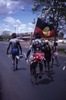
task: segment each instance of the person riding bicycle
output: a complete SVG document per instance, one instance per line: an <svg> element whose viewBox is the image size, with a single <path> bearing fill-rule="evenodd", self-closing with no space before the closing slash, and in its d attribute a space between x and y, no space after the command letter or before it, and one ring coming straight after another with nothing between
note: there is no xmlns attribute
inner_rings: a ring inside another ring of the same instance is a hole
<svg viewBox="0 0 66 100"><path fill-rule="evenodd" d="M36 61L32 62L33 58L36 53L41 53L41 37L40 33L36 33L35 38L32 42L28 51L27 50L26 59L32 60L31 61L30 66L30 70L31 74L33 74L32 71L33 69L35 73L36 71L36 67L38 63L38 61ZM43 65L41 61L39 63L39 68L40 74L43 73ZM35 58L35 60L36 60L36 59Z"/></svg>
<svg viewBox="0 0 66 100"><path fill-rule="evenodd" d="M18 63L18 59L16 59L17 54L19 57L19 50L21 53L20 54L22 55L22 48L18 39L17 38L16 33L12 33L12 39L10 39L9 44L7 48L7 54L11 54L12 55L13 63L13 67L15 64L15 58L16 60L16 69L15 70L19 69L17 67ZM9 51L10 51L10 52L9 53Z"/></svg>

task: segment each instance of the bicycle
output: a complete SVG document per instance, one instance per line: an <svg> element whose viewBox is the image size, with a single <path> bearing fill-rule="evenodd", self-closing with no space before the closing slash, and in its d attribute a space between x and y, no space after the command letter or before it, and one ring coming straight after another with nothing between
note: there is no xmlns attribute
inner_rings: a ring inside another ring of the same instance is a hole
<svg viewBox="0 0 66 100"><path fill-rule="evenodd" d="M41 73L39 72L37 72L37 66L38 68L41 62L42 65L44 58L45 60L44 55L44 53L38 52L39 53L35 53L31 58L32 59L29 59L26 61L30 63L30 69L31 81L34 87L34 84L38 84L38 78L41 78ZM41 67L42 67L42 66L41 65Z"/></svg>
<svg viewBox="0 0 66 100"><path fill-rule="evenodd" d="M14 71L18 70L18 61L22 59L23 57L23 55L15 55L13 60L13 57L9 52L8 57L11 57L12 58L12 62L13 68L12 66L13 70Z"/></svg>

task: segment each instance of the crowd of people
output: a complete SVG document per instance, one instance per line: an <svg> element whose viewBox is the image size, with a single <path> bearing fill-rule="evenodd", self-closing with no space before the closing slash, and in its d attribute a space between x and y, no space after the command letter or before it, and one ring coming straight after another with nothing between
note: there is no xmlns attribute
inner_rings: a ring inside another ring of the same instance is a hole
<svg viewBox="0 0 66 100"><path fill-rule="evenodd" d="M29 60L30 64L30 71L32 75L33 70L35 73L38 62L39 64L39 69L41 75L43 73L43 69L45 69L45 71L49 72L52 67L53 69L54 60L56 60L57 66L59 66L58 57L58 44L55 42L53 46L51 47L48 41L46 42L45 43L44 39L42 39L40 33L38 33L34 35L34 40L32 40L32 42L30 44L29 50L27 51L26 56L26 61ZM19 55L19 51L22 56L22 48L19 42L19 41L16 36L16 33L13 33L12 35L12 39L10 39L9 44L7 50L7 54L11 53L12 54L13 64L14 67L15 61L16 55L20 56ZM17 67L18 65L18 58L16 61L16 70L19 68ZM38 58L34 59L36 55L35 55L37 52L37 57ZM43 56L42 60L41 58L40 60L41 56Z"/></svg>
<svg viewBox="0 0 66 100"><path fill-rule="evenodd" d="M39 68L40 74L44 74L43 73L44 70L48 72L50 72L50 69L53 68L54 60L56 60L57 66L59 66L58 57L58 44L55 42L53 46L51 47L48 41L46 42L42 39L40 33L38 33L35 35L35 39L31 42L29 50L27 52L26 56L26 60L29 59L30 61L31 62L34 58L34 54L38 53L36 60L37 59L39 58L40 59L39 54L44 53L44 59L40 60L37 61L37 60L32 62L31 64L30 62L30 70L31 74L34 74L32 73L36 71L37 64L39 63Z"/></svg>

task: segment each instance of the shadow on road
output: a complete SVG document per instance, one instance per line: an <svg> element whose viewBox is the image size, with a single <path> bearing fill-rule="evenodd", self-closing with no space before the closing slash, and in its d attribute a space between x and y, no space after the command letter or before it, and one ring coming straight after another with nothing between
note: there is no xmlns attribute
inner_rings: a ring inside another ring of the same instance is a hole
<svg viewBox="0 0 66 100"><path fill-rule="evenodd" d="M45 74L42 79L41 78L38 82L38 84L49 84L49 83L54 81L54 77L53 76L55 73L53 70L51 71L50 72Z"/></svg>
<svg viewBox="0 0 66 100"><path fill-rule="evenodd" d="M23 68L25 67L21 68L18 68L18 70L27 70L27 68Z"/></svg>

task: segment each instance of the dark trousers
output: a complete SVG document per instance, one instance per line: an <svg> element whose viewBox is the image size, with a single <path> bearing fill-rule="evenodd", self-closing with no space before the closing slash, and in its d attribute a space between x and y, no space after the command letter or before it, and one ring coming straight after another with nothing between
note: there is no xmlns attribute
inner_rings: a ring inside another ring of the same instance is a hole
<svg viewBox="0 0 66 100"><path fill-rule="evenodd" d="M39 70L41 74L43 71L43 66L42 62L37 63L39 62L32 62L34 63L30 64L30 71L33 72L31 71L36 71L36 68L39 63Z"/></svg>

